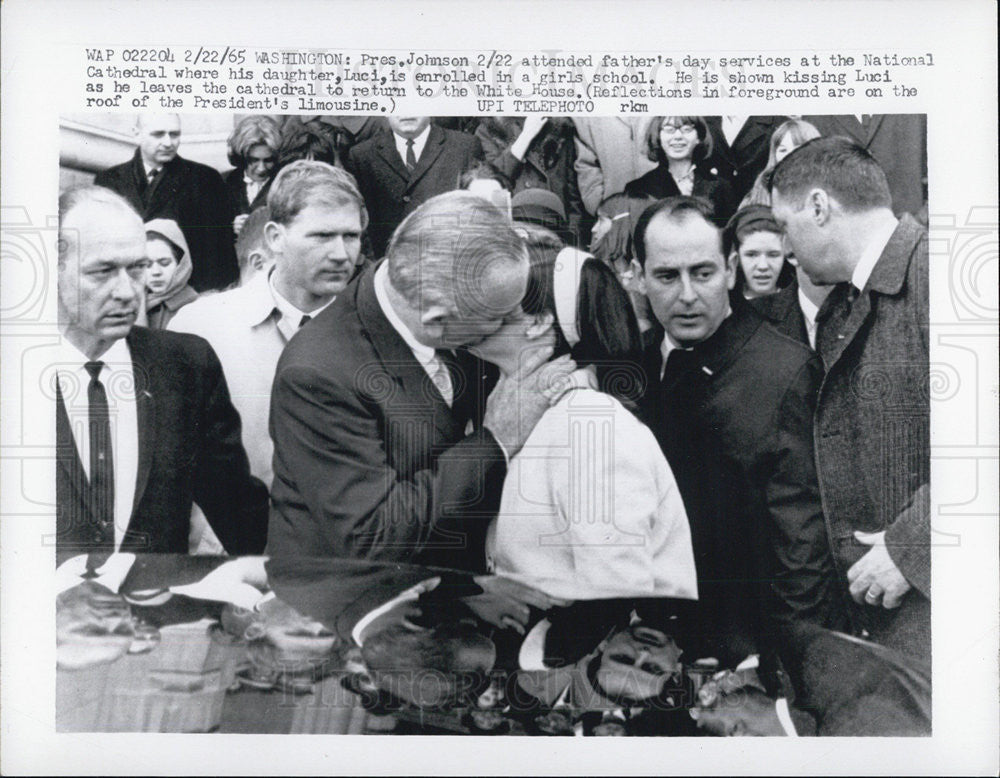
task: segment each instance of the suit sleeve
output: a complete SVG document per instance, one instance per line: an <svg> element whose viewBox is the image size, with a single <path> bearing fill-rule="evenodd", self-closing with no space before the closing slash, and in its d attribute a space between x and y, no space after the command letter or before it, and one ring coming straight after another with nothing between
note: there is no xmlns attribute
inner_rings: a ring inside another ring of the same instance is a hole
<svg viewBox="0 0 1000 778"><path fill-rule="evenodd" d="M812 429L817 390L822 375L817 357L813 356L801 369L787 390L772 422L776 437L772 461L766 465L764 491L771 520L771 534L776 561L770 588L773 596L774 616L778 622L806 621L829 628L840 629L845 627L839 583L828 541L815 468Z"/></svg>
<svg viewBox="0 0 1000 778"><path fill-rule="evenodd" d="M499 172L513 182L520 171L522 165L522 161L513 156L510 150L512 143L507 143L507 138L503 136L500 128L492 131L490 119L483 119L477 127L475 134L481 145L485 160Z"/></svg>
<svg viewBox="0 0 1000 778"><path fill-rule="evenodd" d="M588 213L595 215L598 207L604 197L604 179L597 154L593 146L593 140L591 130L585 125L574 122L577 134L575 140L577 156L574 165L577 175L577 181L581 197Z"/></svg>
<svg viewBox="0 0 1000 778"><path fill-rule="evenodd" d="M239 414L232 404L220 362L211 347L205 342L205 356L201 374L203 403L198 428L202 432L194 476L194 500L202 510L213 530L229 554L261 554L265 547L269 506L267 487L250 474L249 462L241 441L241 424Z"/></svg>
<svg viewBox="0 0 1000 778"><path fill-rule="evenodd" d="M301 503L311 527L292 527L289 532L272 532L268 550L275 555L308 553L369 559L444 564L451 558L480 559L487 523L497 511L506 466L502 451L490 434L482 430L467 437L406 478L392 467L386 447L413 445L408 438L422 431L402 428L383 431L378 412L355 391L311 366L290 365L279 368L272 395L271 431L275 446L275 477ZM313 548L292 548L306 537ZM281 514L281 505L276 502L276 514Z"/></svg>

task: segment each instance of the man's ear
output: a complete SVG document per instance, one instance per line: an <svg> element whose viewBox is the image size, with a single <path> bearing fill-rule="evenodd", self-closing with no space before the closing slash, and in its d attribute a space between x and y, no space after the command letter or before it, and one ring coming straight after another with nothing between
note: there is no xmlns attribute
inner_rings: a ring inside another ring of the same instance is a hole
<svg viewBox="0 0 1000 778"><path fill-rule="evenodd" d="M642 267L639 263L637 259L632 259L630 263L630 269L637 282L637 288L643 295L647 295L646 281L644 272Z"/></svg>
<svg viewBox="0 0 1000 778"><path fill-rule="evenodd" d="M546 333L553 327L555 320L554 314L547 311L534 315L531 323L527 329L526 334L529 339L535 339L542 336Z"/></svg>
<svg viewBox="0 0 1000 778"><path fill-rule="evenodd" d="M727 731L727 736L732 737L742 737L747 735L747 726L745 721L741 718L736 718L730 724Z"/></svg>
<svg viewBox="0 0 1000 778"><path fill-rule="evenodd" d="M806 206L818 226L824 225L829 221L833 204L827 192L823 189L815 188L808 193L806 201Z"/></svg>
<svg viewBox="0 0 1000 778"><path fill-rule="evenodd" d="M285 227L273 221L270 221L265 224L264 231L264 238L269 250L274 256L283 253L283 247L285 235Z"/></svg>
<svg viewBox="0 0 1000 778"><path fill-rule="evenodd" d="M446 306L438 304L433 304L420 312L420 320L421 324L429 335L436 338L440 336L443 330L444 323L450 315L449 309Z"/></svg>
<svg viewBox="0 0 1000 778"><path fill-rule="evenodd" d="M248 262L255 272L259 272L263 270L265 266L265 256L263 252L258 250L250 251Z"/></svg>
<svg viewBox="0 0 1000 778"><path fill-rule="evenodd" d="M737 274L736 270L738 259L737 255L734 251L729 257L724 260L726 283L728 289L732 291L735 287Z"/></svg>

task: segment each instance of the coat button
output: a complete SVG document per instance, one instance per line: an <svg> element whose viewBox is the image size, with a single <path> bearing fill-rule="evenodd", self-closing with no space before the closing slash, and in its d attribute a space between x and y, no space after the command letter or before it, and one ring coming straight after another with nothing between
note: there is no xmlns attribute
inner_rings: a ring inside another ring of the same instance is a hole
<svg viewBox="0 0 1000 778"><path fill-rule="evenodd" d="M408 203L411 201L411 197L409 195L405 195L401 198L404 203Z"/></svg>

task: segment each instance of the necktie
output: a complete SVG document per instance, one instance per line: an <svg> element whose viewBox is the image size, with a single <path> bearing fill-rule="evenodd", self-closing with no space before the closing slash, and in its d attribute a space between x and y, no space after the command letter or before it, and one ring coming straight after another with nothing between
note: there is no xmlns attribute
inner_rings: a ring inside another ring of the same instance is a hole
<svg viewBox="0 0 1000 778"><path fill-rule="evenodd" d="M835 288L823 303L817 316L816 349L826 361L827 357L837 348L836 343L845 339L846 335L844 331L845 326L850 318L852 309L861 293L853 284L847 284L843 291L839 288Z"/></svg>
<svg viewBox="0 0 1000 778"><path fill-rule="evenodd" d="M311 320L312 316L308 314L306 314L301 317L298 327L299 326L300 330L303 327Z"/></svg>
<svg viewBox="0 0 1000 778"><path fill-rule="evenodd" d="M85 368L91 378L88 387L90 454L90 490L92 513L99 523L94 538L99 545L114 547L114 473L108 399L99 375L105 363L98 361L85 363Z"/></svg>
<svg viewBox="0 0 1000 778"><path fill-rule="evenodd" d="M417 163L416 157L414 151L414 139L407 139L406 144L406 158L405 162L408 170L412 171L415 167Z"/></svg>
<svg viewBox="0 0 1000 778"><path fill-rule="evenodd" d="M688 372L695 367L696 360L695 351L679 348L675 348L670 351L664 368L661 386L665 389L670 389Z"/></svg>
<svg viewBox="0 0 1000 778"><path fill-rule="evenodd" d="M148 183L151 185L159 174L160 170L155 168L149 171L148 176Z"/></svg>
<svg viewBox="0 0 1000 778"><path fill-rule="evenodd" d="M438 365L432 380L447 405L452 408L454 400L456 376L459 368L453 353L447 350L436 350L436 354Z"/></svg>

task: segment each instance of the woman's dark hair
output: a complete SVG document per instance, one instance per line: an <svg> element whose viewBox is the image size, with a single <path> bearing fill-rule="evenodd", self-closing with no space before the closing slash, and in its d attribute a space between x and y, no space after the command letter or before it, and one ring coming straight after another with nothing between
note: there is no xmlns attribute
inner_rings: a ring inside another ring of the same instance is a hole
<svg viewBox="0 0 1000 778"><path fill-rule="evenodd" d="M577 328L581 341L570 348L557 321L555 328L556 338L555 355L569 353L580 368L595 365L599 390L615 397L629 408L640 398L642 341L635 313L627 293L610 267L591 256L582 264L577 295ZM527 314L536 315L546 312L556 315L554 295L554 274L556 258L564 246L555 234L541 227L520 224L516 227L526 232L530 266L527 288L521 306Z"/></svg>
<svg viewBox="0 0 1000 778"><path fill-rule="evenodd" d="M693 162L700 162L709 158L713 150L713 142L708 126L703 117L699 116L659 116L653 118L647 130L646 137L647 156L650 160L660 163L665 162L665 157L660 140L660 131L664 123L668 120L673 120L677 125L690 124L695 127L699 142L693 153Z"/></svg>
<svg viewBox="0 0 1000 778"><path fill-rule="evenodd" d="M308 122L291 122L286 126L278 154L278 169L282 168L295 161L302 159L314 159L338 167L342 167L337 146L337 133L334 128L318 120L313 120Z"/></svg>

